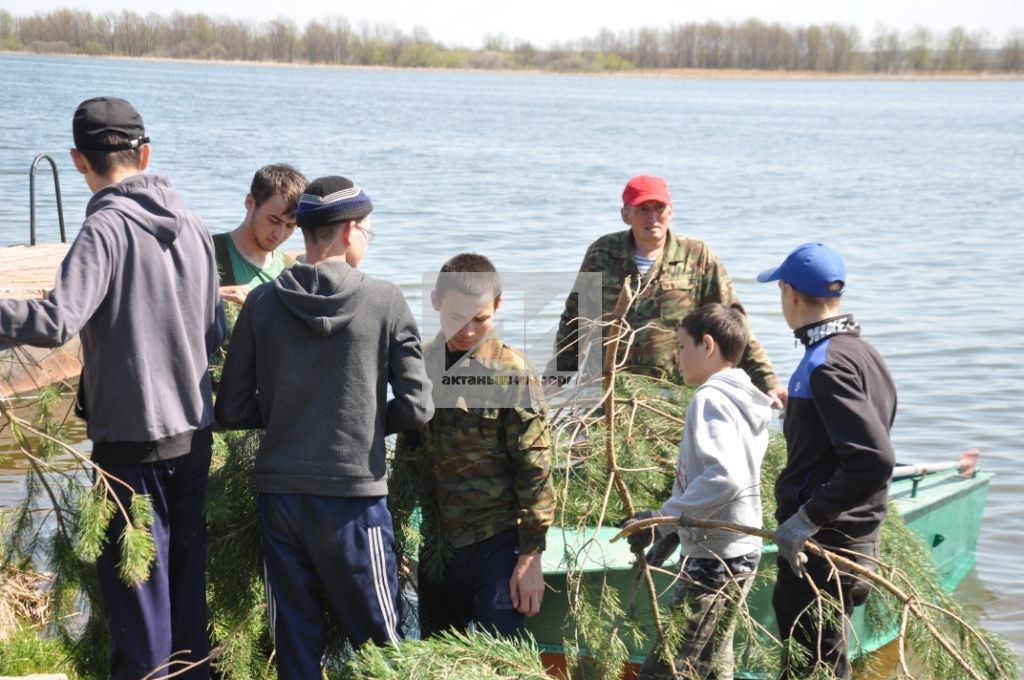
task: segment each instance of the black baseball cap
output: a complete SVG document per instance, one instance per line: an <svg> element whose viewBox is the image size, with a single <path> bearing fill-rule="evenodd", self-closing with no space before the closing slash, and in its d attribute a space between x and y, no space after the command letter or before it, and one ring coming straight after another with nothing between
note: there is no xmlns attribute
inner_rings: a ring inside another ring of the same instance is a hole
<svg viewBox="0 0 1024 680"><path fill-rule="evenodd" d="M111 97L96 97L82 102L75 111L73 119L73 132L75 147L81 151L115 151L139 148L150 141L146 134L141 116L131 104L123 99ZM97 137L108 132L118 132L129 138L120 144L100 144Z"/></svg>

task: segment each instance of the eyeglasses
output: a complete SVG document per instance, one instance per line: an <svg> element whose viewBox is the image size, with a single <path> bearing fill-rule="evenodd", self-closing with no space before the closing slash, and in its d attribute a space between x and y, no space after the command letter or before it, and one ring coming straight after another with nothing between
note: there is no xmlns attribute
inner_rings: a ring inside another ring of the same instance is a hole
<svg viewBox="0 0 1024 680"><path fill-rule="evenodd" d="M353 225L358 229L364 232L367 243L371 243L375 237L375 232L362 226L358 224Z"/></svg>

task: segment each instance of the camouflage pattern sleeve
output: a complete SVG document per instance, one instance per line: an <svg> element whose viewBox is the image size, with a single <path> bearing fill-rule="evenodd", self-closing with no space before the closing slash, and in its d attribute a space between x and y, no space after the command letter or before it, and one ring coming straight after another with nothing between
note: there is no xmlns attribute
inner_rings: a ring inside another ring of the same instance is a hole
<svg viewBox="0 0 1024 680"><path fill-rule="evenodd" d="M578 371L578 349L576 345L577 339L579 307L579 293L571 292L566 299L565 308L561 316L556 335L555 347L556 353L556 368L560 371ZM580 273L602 271L597 267L595 247L591 245L587 250L580 268Z"/></svg>
<svg viewBox="0 0 1024 680"><path fill-rule="evenodd" d="M518 529L520 554L530 554L542 552L545 548L545 537L554 517L554 488L551 476L551 445L549 427L545 411L536 409L516 407L506 410L508 419L506 436L510 446L515 478L515 489L519 510L519 522Z"/></svg>
<svg viewBox="0 0 1024 680"><path fill-rule="evenodd" d="M748 374L755 386L765 392L780 385L780 381L766 352L751 330L746 313L736 294L731 278L719 258L710 249L706 249L706 258L700 280L701 305L716 302L732 307L742 314L748 335L748 342L738 367L742 369Z"/></svg>

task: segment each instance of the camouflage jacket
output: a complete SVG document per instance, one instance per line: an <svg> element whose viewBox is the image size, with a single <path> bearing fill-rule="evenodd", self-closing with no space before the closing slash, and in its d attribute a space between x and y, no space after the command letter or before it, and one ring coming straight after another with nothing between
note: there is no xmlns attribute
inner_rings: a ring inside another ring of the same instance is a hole
<svg viewBox="0 0 1024 680"><path fill-rule="evenodd" d="M539 553L545 548L545 536L554 514L554 491L551 476L551 450L549 428L538 383L525 358L492 334L445 372L445 341L441 334L424 348L424 357L438 403L433 419L419 431L400 434L396 446L396 470L414 468L421 479L421 503L435 503L443 537L424 535L426 541L441 539L456 548L479 542L507 528L518 526L520 554ZM486 382L502 376L520 378L498 386L490 385L491 398L481 399L485 390L467 388L462 382ZM397 465L403 458L419 459L420 465ZM423 531L428 535L432 527L425 521Z"/></svg>
<svg viewBox="0 0 1024 680"><path fill-rule="evenodd" d="M687 313L705 304L716 302L731 306L745 315L727 271L715 254L701 241L668 233L666 245L661 255L642 279L636 266L634 240L630 230L604 235L587 249L580 272L595 272L603 274L601 307L604 320L609 320L618 300L625 278L631 275L634 289L639 279L640 290L625 318L636 332L627 356L627 371L682 382L675 361L675 330L678 323ZM567 299L556 336L557 368L563 371L578 371L576 346L578 296L572 293ZM749 340L739 366L746 371L758 388L766 390L779 386L779 380L763 348L748 328Z"/></svg>

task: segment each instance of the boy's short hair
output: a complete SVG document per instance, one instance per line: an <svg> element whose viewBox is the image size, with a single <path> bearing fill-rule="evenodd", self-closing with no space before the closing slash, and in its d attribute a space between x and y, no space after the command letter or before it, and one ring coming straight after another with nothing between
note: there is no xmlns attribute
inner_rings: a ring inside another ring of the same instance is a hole
<svg viewBox="0 0 1024 680"><path fill-rule="evenodd" d="M502 287L501 280L492 262L485 256L474 253L461 253L447 260L442 266L436 281L435 290L440 299L449 291L454 290L468 296L482 296L490 293L495 300L502 295Z"/></svg>
<svg viewBox="0 0 1024 680"><path fill-rule="evenodd" d="M286 203L286 212L293 213L308 183L305 177L296 169L292 166L287 164L271 164L261 168L254 174L250 189L250 193L253 197L256 209L276 194L280 194Z"/></svg>
<svg viewBox="0 0 1024 680"><path fill-rule="evenodd" d="M93 171L100 176L105 176L115 169L123 167L134 169L139 169L141 162L142 147L133 148L124 148L116 150L109 150L104 148L86 149L77 149L86 158ZM96 134L94 138L96 145L103 147L112 147L125 146L131 142L130 137L124 133L112 131L107 131Z"/></svg>
<svg viewBox="0 0 1024 680"><path fill-rule="evenodd" d="M834 281L828 285L827 290L831 293L835 293L835 296L829 297L819 297L805 293L793 286L793 290L805 305L816 308L827 309L838 308L840 304L840 295L844 288L844 282L840 281Z"/></svg>
<svg viewBox="0 0 1024 680"><path fill-rule="evenodd" d="M705 335L711 336L717 344L724 359L734 366L738 365L748 341L748 335L744 316L736 309L717 303L710 303L688 313L678 324L678 330L684 331L699 343Z"/></svg>

